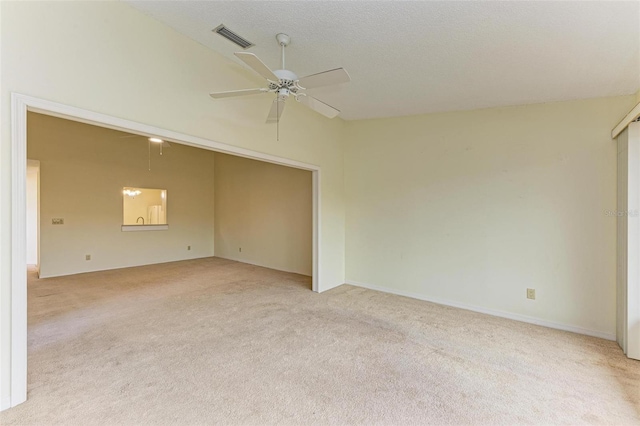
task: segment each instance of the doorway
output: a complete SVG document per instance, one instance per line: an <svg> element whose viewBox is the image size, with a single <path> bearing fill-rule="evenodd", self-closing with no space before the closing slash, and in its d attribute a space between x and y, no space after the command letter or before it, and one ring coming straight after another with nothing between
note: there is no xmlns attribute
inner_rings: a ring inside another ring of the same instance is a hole
<svg viewBox="0 0 640 426"><path fill-rule="evenodd" d="M320 262L320 167L311 164L276 156L152 126L24 95L12 93L11 99L12 133L12 228L11 249L12 257L11 280L11 376L2 380L10 379L11 397L9 404L11 408L27 400L27 210L26 204L27 192L27 115L29 111L143 136L148 137L158 137L171 142L291 167L310 171L312 176L312 291L321 292Z"/></svg>
<svg viewBox="0 0 640 426"><path fill-rule="evenodd" d="M35 272L39 274L40 256L39 250L40 230L40 198L39 194L40 188L40 162L36 160L27 160L26 200L26 247L27 251L26 255L27 267L35 269Z"/></svg>

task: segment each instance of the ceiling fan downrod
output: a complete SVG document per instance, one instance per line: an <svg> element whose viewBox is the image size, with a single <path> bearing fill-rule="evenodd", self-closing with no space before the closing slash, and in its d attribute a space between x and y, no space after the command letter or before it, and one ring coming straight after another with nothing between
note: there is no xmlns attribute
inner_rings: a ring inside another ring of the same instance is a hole
<svg viewBox="0 0 640 426"><path fill-rule="evenodd" d="M281 69L286 69L285 64L285 48L289 45L291 41L290 37L286 34L282 33L280 33L276 35L276 39L281 47Z"/></svg>

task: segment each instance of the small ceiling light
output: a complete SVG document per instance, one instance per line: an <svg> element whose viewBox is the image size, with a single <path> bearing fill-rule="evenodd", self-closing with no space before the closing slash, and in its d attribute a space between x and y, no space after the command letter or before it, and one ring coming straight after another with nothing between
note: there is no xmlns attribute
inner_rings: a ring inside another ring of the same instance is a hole
<svg viewBox="0 0 640 426"><path fill-rule="evenodd" d="M163 143L164 141L162 139L154 137L152 137L148 139L150 142L157 143Z"/></svg>
<svg viewBox="0 0 640 426"><path fill-rule="evenodd" d="M141 191L136 189L129 189L127 188L123 190L123 194L133 198L138 195L141 194Z"/></svg>

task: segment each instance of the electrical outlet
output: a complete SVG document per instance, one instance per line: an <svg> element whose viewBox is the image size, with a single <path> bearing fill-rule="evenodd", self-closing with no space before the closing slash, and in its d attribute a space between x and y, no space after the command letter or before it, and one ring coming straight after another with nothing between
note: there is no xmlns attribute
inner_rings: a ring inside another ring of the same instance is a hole
<svg viewBox="0 0 640 426"><path fill-rule="evenodd" d="M90 254L86 254L85 256L85 260L89 261L90 259L91 261L91 256Z"/></svg>
<svg viewBox="0 0 640 426"><path fill-rule="evenodd" d="M530 299L535 300L535 289L529 289L528 287L527 292L527 298Z"/></svg>
<svg viewBox="0 0 640 426"><path fill-rule="evenodd" d="M240 252L242 252L242 248L240 246L239 251Z"/></svg>
<svg viewBox="0 0 640 426"><path fill-rule="evenodd" d="M191 245L187 246L187 250L191 250L191 246L189 246Z"/></svg>
<svg viewBox="0 0 640 426"><path fill-rule="evenodd" d="M52 225L63 225L64 223L64 219L62 218L53 218L52 221Z"/></svg>

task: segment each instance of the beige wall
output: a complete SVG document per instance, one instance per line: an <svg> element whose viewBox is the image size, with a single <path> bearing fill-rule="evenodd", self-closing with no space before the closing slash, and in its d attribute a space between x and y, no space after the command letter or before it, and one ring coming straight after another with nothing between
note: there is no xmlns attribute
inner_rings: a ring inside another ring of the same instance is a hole
<svg viewBox="0 0 640 426"><path fill-rule="evenodd" d="M152 150L150 172L148 168L148 146L145 138L122 138L120 132L43 115L28 113L28 158L40 161L41 256L40 277L46 277L203 257L213 256L214 211L213 206L214 152L174 144L160 156L157 148ZM123 187L165 188L171 197L168 203L169 229L160 231L122 232L123 218ZM51 225L52 218L64 218L64 225ZM84 260L86 253L91 255L91 261Z"/></svg>
<svg viewBox="0 0 640 426"><path fill-rule="evenodd" d="M615 331L616 219L604 212L616 209L616 146L610 136L611 129L634 104L635 96L612 98L354 122L348 123L346 157L347 236L346 240L347 280L431 298L532 317L612 335ZM536 301L526 300L526 288L536 288Z"/></svg>
<svg viewBox="0 0 640 426"><path fill-rule="evenodd" d="M216 256L310 276L312 271L312 172L252 160L223 154L215 154L215 252Z"/></svg>
<svg viewBox="0 0 640 426"><path fill-rule="evenodd" d="M0 177L0 232L3 236L0 247L0 401L5 401L9 394L10 331L11 243L9 236L11 232L11 161L10 92L16 92L262 152L316 165L321 168L321 233L319 290L325 290L344 283L344 196L342 130L344 122L339 119L329 120L294 102L288 106L280 124L280 140L276 142L274 126L263 123L271 102L268 96L215 102L208 95L209 91L258 86L265 81L242 67L121 2L0 2Z"/></svg>

